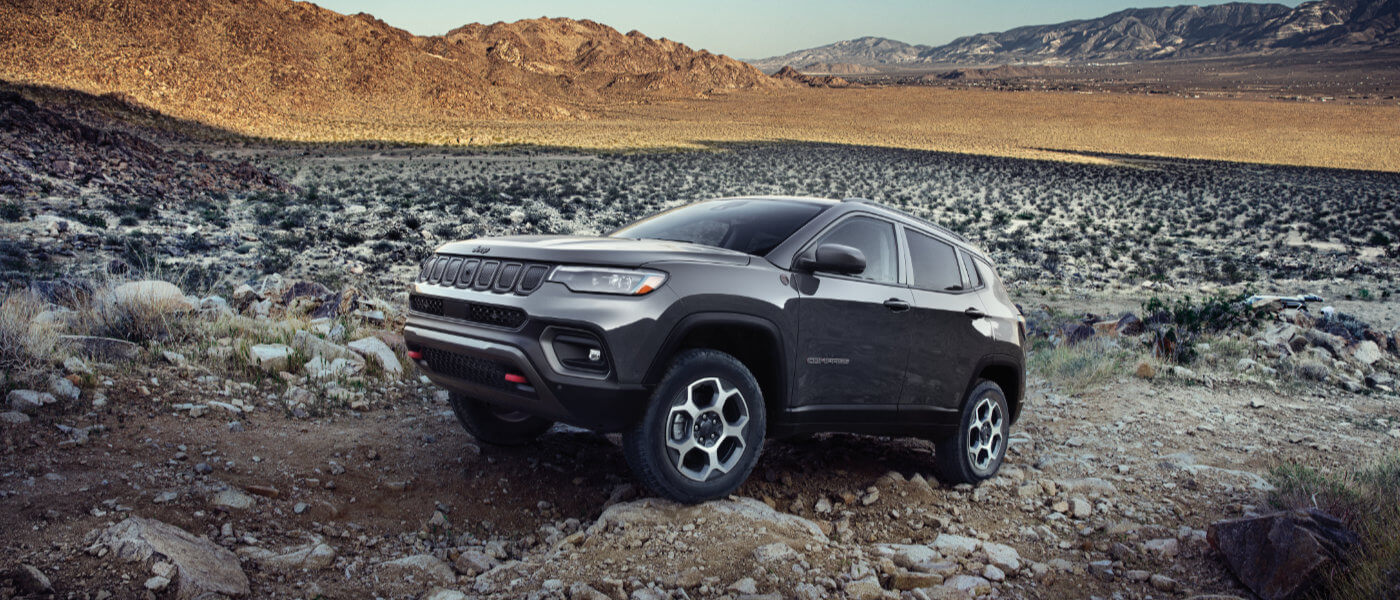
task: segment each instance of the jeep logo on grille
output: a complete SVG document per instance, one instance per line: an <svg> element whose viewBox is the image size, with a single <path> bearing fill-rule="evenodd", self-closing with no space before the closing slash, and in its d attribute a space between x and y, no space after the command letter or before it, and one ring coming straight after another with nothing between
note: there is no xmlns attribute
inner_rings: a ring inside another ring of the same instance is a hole
<svg viewBox="0 0 1400 600"><path fill-rule="evenodd" d="M472 253L479 254L485 254L489 252L491 248L484 246L477 246L471 250Z"/></svg>

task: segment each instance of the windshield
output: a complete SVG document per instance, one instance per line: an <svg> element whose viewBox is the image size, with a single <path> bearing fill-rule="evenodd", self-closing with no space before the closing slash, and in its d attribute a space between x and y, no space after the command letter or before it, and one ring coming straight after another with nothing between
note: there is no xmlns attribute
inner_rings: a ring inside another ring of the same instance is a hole
<svg viewBox="0 0 1400 600"><path fill-rule="evenodd" d="M820 204L800 201L765 199L734 199L706 201L679 207L636 222L611 233L612 237L639 239L652 239L693 243L758 255L766 254L827 207Z"/></svg>

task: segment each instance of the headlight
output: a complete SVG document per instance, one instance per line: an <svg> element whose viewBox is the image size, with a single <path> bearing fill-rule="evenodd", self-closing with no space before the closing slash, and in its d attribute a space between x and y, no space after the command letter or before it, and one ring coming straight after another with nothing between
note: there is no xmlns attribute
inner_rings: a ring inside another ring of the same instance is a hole
<svg viewBox="0 0 1400 600"><path fill-rule="evenodd" d="M548 280L563 284L574 292L615 294L624 295L644 295L660 287L666 280L667 274L655 271L593 267L560 266L555 268Z"/></svg>

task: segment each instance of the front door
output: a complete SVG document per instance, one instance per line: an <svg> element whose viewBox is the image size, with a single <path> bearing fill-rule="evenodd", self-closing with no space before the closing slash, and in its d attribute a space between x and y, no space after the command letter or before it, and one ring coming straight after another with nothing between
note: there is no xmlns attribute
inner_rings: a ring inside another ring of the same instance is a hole
<svg viewBox="0 0 1400 600"><path fill-rule="evenodd" d="M895 226L886 220L857 215L838 222L815 239L809 250L823 243L843 244L860 250L868 263L863 273L848 276L821 272L796 274L798 292L798 343L794 404L796 411L824 413L828 418L845 413L853 420L863 420L883 410L896 410L901 396L912 329L908 326L913 294L900 282L901 267Z"/></svg>

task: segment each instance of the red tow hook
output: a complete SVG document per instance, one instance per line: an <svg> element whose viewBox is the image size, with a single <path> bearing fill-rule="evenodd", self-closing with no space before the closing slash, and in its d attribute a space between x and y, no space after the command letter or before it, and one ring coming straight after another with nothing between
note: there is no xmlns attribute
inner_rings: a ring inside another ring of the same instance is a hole
<svg viewBox="0 0 1400 600"><path fill-rule="evenodd" d="M422 360L423 356L422 352L413 350L409 350L407 354L408 358L412 360Z"/></svg>
<svg viewBox="0 0 1400 600"><path fill-rule="evenodd" d="M527 384L527 379L523 376L518 374L510 373L506 373L504 376L505 381L517 384Z"/></svg>

